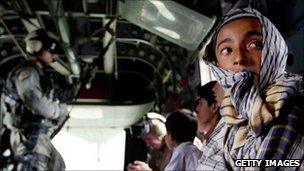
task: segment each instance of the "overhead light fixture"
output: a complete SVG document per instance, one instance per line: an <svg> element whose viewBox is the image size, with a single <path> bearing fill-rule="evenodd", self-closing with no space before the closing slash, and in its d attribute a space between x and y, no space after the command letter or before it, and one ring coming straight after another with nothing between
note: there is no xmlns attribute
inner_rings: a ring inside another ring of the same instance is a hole
<svg viewBox="0 0 304 171"><path fill-rule="evenodd" d="M0 35L4 34L5 33L5 29L1 26L0 27Z"/></svg>
<svg viewBox="0 0 304 171"><path fill-rule="evenodd" d="M175 21L175 18L172 13L168 10L163 2L155 0L151 0L150 2L157 7L158 11L161 15L169 20L174 21Z"/></svg>
<svg viewBox="0 0 304 171"><path fill-rule="evenodd" d="M122 17L135 24L165 39L181 46L190 50L196 50L199 45L215 23L215 20L196 12L177 3L173 1L169 0L164 1L160 0L150 0L136 1L136 3L132 0L126 0L123 2L119 1L119 12Z"/></svg>
<svg viewBox="0 0 304 171"><path fill-rule="evenodd" d="M180 39L180 35L177 33L171 30L161 27L157 26L158 27L154 27L155 29L165 34L174 39Z"/></svg>

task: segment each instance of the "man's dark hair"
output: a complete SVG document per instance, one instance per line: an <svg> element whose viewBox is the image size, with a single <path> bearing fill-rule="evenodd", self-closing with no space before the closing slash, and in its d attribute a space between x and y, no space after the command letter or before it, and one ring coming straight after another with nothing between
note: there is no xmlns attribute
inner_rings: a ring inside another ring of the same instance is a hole
<svg viewBox="0 0 304 171"><path fill-rule="evenodd" d="M197 131L197 122L192 112L188 110L184 109L180 110L179 110L172 113L167 117L165 125L166 125L167 132L169 132L174 140L181 143L190 141L191 143L194 139Z"/></svg>
<svg viewBox="0 0 304 171"><path fill-rule="evenodd" d="M203 86L199 86L195 89L197 89L197 93L200 98L204 98L208 102L208 106L211 106L215 101L216 103L216 95L213 89L215 85L218 82L216 81L211 81L207 83Z"/></svg>

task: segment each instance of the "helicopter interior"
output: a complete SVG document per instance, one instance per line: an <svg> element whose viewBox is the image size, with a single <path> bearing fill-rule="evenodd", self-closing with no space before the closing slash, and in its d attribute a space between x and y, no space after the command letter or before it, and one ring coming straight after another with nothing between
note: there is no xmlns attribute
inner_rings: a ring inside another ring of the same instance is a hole
<svg viewBox="0 0 304 171"><path fill-rule="evenodd" d="M198 85L206 82L211 79L210 73L200 58L203 52L204 46L209 40L219 19L232 8L249 5L257 9L271 20L277 27L287 42L289 49L289 57L287 61L287 70L291 72L304 75L304 1L300 0L288 1L278 0L181 0L47 0L8 0L0 2L0 76L5 79L11 68L19 62L28 58L25 49L24 37L31 31L42 28L53 33L58 38L60 45L59 58L51 65L54 72L60 73L57 77L66 77L71 83L75 80L80 80L82 85L76 98L69 106L71 118L67 122L61 132L52 141L63 154L67 164L67 169L122 169L125 159L125 129L137 122L144 114L150 111L158 112L165 115L177 109L184 108L191 109L195 96L194 88ZM76 147L87 159L74 159ZM116 159L115 166L110 162Z"/></svg>

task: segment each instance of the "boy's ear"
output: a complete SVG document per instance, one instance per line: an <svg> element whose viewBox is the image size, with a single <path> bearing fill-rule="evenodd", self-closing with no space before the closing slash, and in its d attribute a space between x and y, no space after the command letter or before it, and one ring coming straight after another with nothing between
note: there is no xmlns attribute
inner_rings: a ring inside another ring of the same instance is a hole
<svg viewBox="0 0 304 171"><path fill-rule="evenodd" d="M216 113L218 109L218 106L216 101L211 105L211 109L213 113Z"/></svg>

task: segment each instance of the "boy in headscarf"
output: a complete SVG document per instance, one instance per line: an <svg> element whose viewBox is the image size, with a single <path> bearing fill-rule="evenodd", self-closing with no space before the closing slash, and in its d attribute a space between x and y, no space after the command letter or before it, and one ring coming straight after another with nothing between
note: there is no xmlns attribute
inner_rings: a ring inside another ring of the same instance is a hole
<svg viewBox="0 0 304 171"><path fill-rule="evenodd" d="M211 68L214 75L221 85L225 90L225 96L221 107L220 112L228 127L227 133L224 141L225 145L223 152L226 161L218 161L225 163L227 169L239 170L244 168L236 167L234 162L238 159L280 159L299 159L299 164L303 170L304 146L303 128L304 120L304 105L301 86L302 82L302 78L297 75L286 73L285 68L288 51L287 46L283 38L279 32L271 22L257 11L251 8L244 8L230 11L226 16L224 16L216 30L211 42L207 47L204 59ZM286 168L292 170L300 167L299 166Z"/></svg>

